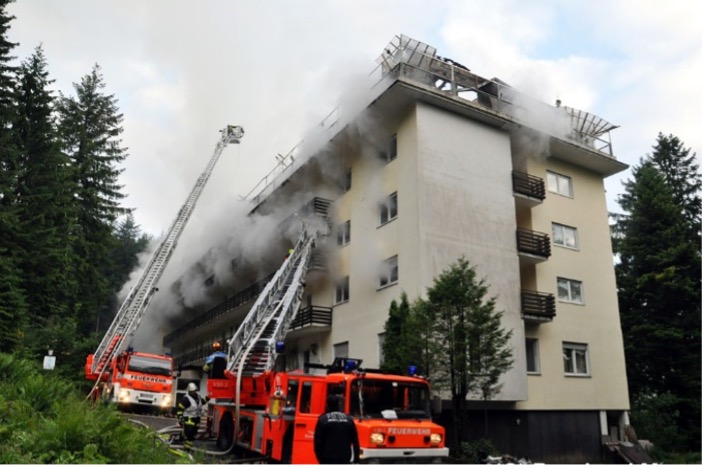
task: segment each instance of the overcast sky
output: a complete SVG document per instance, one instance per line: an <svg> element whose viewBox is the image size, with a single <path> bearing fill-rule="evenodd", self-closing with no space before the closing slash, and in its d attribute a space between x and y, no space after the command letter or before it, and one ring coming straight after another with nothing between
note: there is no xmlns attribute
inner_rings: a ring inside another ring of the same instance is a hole
<svg viewBox="0 0 705 467"><path fill-rule="evenodd" d="M215 149L220 130L227 124L243 125L246 133L241 145L226 149L200 202L226 215L225 202L245 195L275 164L277 154L285 154L343 98L352 80L373 70L377 56L396 34L404 34L435 47L439 55L454 59L481 76L498 78L551 104L559 97L565 105L587 111L621 126L611 134L615 156L630 165L649 152L659 132L675 134L700 157L702 149L703 74L702 47L703 20L700 2L692 0L604 0L580 1L470 0L396 1L374 0L327 1L123 0L18 0L7 9L14 16L8 39L19 44L14 53L21 61L42 43L55 89L74 96L73 87L96 63L101 66L107 93L114 94L124 115L123 143L129 150L122 177L127 207L136 208L135 217L143 230L155 236L167 229ZM611 209L629 170L607 179L607 199Z"/></svg>

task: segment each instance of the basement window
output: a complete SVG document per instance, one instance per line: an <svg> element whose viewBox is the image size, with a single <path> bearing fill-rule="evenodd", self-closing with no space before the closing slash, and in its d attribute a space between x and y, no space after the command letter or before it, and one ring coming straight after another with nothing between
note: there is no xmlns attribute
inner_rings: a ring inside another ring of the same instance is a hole
<svg viewBox="0 0 705 467"><path fill-rule="evenodd" d="M588 344L563 342L563 351L564 373L565 375L574 376L590 376Z"/></svg>
<svg viewBox="0 0 705 467"><path fill-rule="evenodd" d="M349 276L346 276L336 284L335 300L334 304L338 304L346 302L349 300Z"/></svg>
<svg viewBox="0 0 705 467"><path fill-rule="evenodd" d="M397 218L397 193L395 192L390 195L379 205L380 219L380 226L385 224Z"/></svg>
<svg viewBox="0 0 705 467"><path fill-rule="evenodd" d="M387 286L392 285L398 282L398 257L396 255L384 261L381 266L381 270L379 280L379 289Z"/></svg>

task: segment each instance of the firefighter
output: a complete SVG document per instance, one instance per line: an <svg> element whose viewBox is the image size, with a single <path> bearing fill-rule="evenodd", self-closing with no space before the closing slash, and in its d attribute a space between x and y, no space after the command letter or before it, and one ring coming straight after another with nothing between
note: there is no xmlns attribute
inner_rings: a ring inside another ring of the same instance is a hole
<svg viewBox="0 0 705 467"><path fill-rule="evenodd" d="M205 365L203 366L203 370L210 378L217 379L221 379L225 378L224 371L227 365L227 354L221 351L221 343L217 342L212 343L213 353L206 358Z"/></svg>
<svg viewBox="0 0 705 467"><path fill-rule="evenodd" d="M330 394L327 399L326 412L318 417L314 433L314 451L319 464L347 464L359 462L359 442L356 428L352 416L339 411L338 397Z"/></svg>
<svg viewBox="0 0 705 467"><path fill-rule="evenodd" d="M192 382L187 385L187 392L180 401L178 405L177 415L179 423L182 427L182 433L184 440L184 449L189 452L193 446L193 442L198 431L203 405L207 402L207 398L203 398L198 392L198 389L195 383Z"/></svg>

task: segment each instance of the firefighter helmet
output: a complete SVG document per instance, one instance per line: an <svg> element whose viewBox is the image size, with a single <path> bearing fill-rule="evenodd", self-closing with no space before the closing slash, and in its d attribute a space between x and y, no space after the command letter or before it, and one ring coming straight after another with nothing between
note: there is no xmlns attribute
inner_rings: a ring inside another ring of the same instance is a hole
<svg viewBox="0 0 705 467"><path fill-rule="evenodd" d="M219 342L215 342L212 344L212 348L216 351L219 351L221 348L221 344Z"/></svg>
<svg viewBox="0 0 705 467"><path fill-rule="evenodd" d="M192 382L187 385L187 391L190 392L197 392L198 389L195 383Z"/></svg>

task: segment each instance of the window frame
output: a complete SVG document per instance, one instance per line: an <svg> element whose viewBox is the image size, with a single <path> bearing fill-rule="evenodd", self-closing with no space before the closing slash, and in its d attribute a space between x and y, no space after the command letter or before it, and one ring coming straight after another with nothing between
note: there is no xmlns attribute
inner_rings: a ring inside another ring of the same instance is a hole
<svg viewBox="0 0 705 467"><path fill-rule="evenodd" d="M566 342L562 342L562 353L564 376L579 377L590 377L591 375L590 359L589 354L589 347L587 343ZM579 364L577 358L578 352L583 352L583 357L585 368L585 372L578 371ZM567 350L569 353L569 357L565 355ZM570 368L566 368L566 366L570 366Z"/></svg>
<svg viewBox="0 0 705 467"><path fill-rule="evenodd" d="M386 259L382 262L381 269L378 279L378 290L395 285L399 282L399 272L398 255L395 255Z"/></svg>
<svg viewBox="0 0 705 467"><path fill-rule="evenodd" d="M336 282L335 292L334 299L334 305L337 305L348 302L350 298L349 281L350 276L346 276Z"/></svg>
<svg viewBox="0 0 705 467"><path fill-rule="evenodd" d="M572 304L579 305L585 305L585 294L584 289L583 282L578 280L561 277L557 277L557 291L556 295L559 302ZM569 299L562 298L560 293L561 289L560 285L559 285L562 280L568 283L567 289L569 294ZM580 300L578 301L573 299L572 294L573 289L571 284L578 284L580 289Z"/></svg>
<svg viewBox="0 0 705 467"><path fill-rule="evenodd" d="M574 190L572 181L571 177L547 170L547 176L546 185L549 192L562 196L570 198L574 198ZM560 181L561 179L566 180L568 184L568 194L562 192L560 188L561 186ZM551 178L555 178L555 189L552 188Z"/></svg>
<svg viewBox="0 0 705 467"><path fill-rule="evenodd" d="M526 357L527 363L526 361L527 374L534 375L541 375L541 367L539 346L539 342L538 338L525 337ZM529 369L529 351L531 351L532 358L534 363L534 369Z"/></svg>
<svg viewBox="0 0 705 467"><path fill-rule="evenodd" d="M346 193L350 191L352 186L352 168L347 168L344 174L341 182L342 184L342 189L343 193Z"/></svg>
<svg viewBox="0 0 705 467"><path fill-rule="evenodd" d="M396 159L398 155L397 135L395 132L390 138L387 146L387 150L385 154L385 158L388 163Z"/></svg>
<svg viewBox="0 0 705 467"><path fill-rule="evenodd" d="M398 196L396 191L386 197L384 201L379 205L379 227L380 227L389 223L398 218ZM391 214L393 210L393 217Z"/></svg>
<svg viewBox="0 0 705 467"><path fill-rule="evenodd" d="M554 245L573 250L579 250L579 245L578 228L574 227L563 224L552 222L552 242ZM561 243L557 242L555 233L557 228L561 228L561 239L563 240L565 237L565 231L568 230L573 232L573 235L575 246L566 245L564 241Z"/></svg>
<svg viewBox="0 0 705 467"><path fill-rule="evenodd" d="M348 220L338 225L337 230L336 241L338 246L344 246L349 244L351 240L351 222L352 221Z"/></svg>

